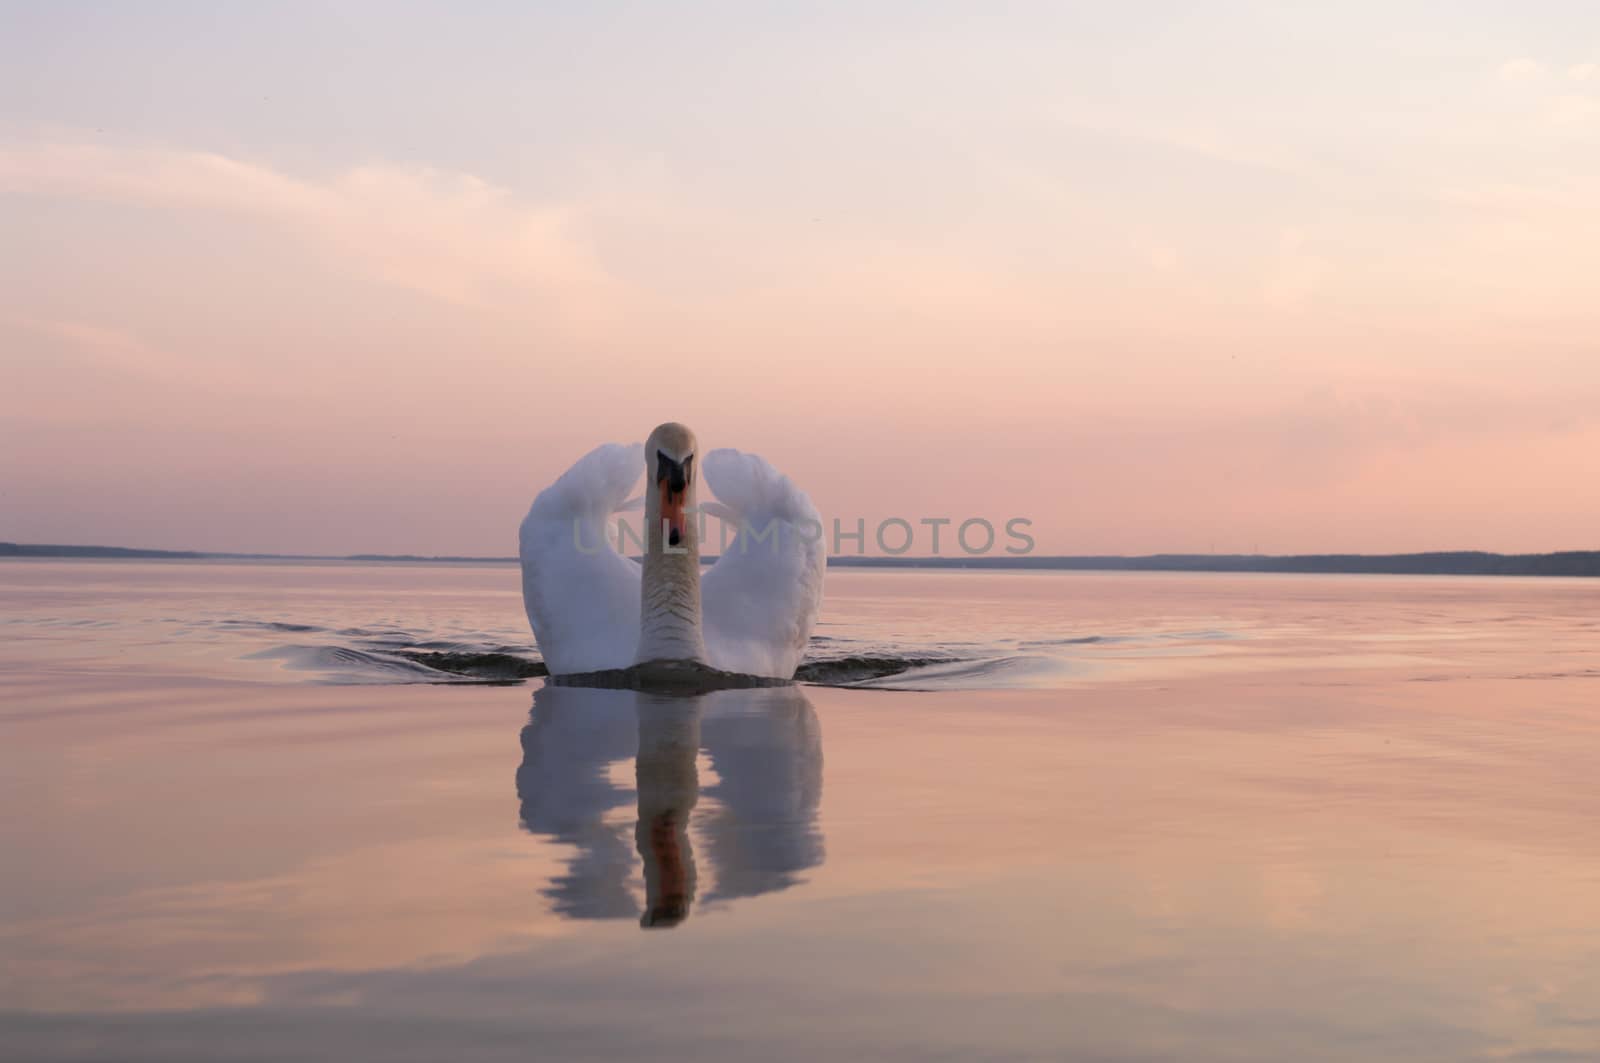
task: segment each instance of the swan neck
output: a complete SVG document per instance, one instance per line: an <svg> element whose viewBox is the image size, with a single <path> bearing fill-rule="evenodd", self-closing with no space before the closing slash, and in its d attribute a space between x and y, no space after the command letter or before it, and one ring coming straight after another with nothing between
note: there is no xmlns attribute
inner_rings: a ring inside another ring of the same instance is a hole
<svg viewBox="0 0 1600 1063"><path fill-rule="evenodd" d="M691 660L705 663L706 656L701 625L701 607L697 515L692 511L695 503L692 487L685 501L689 513L678 545L669 544L662 520L659 501L652 490L647 495L641 589L641 631L636 661L640 663L657 660Z"/></svg>

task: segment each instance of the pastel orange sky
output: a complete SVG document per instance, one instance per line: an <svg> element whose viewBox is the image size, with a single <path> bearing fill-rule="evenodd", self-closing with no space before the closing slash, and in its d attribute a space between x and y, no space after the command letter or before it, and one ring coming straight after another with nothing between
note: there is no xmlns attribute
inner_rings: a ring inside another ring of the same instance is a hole
<svg viewBox="0 0 1600 1063"><path fill-rule="evenodd" d="M662 419L687 421L705 445L754 449L791 474L829 518L1028 517L1042 553L1600 548L1600 9L1589 3L986 5L908 3L857 5L60 5L0 3L0 539L247 551L509 554L531 495L597 442L641 440Z"/></svg>

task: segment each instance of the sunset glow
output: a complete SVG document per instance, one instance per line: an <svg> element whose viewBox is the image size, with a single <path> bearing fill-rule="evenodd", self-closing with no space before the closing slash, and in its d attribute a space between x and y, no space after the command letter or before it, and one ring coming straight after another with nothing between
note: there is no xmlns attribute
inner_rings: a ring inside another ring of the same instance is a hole
<svg viewBox="0 0 1600 1063"><path fill-rule="evenodd" d="M208 5L4 5L0 21L0 540L220 550L508 555L533 494L597 442L640 440L661 420L689 423L704 445L753 449L794 476L830 520L1029 518L1041 553L1555 550L1595 546L1600 506L1600 10L1576 4L1536 25L1509 4L1141 5L1136 9L900 4L825 8L484 5L469 10L372 4L243 7L220 26Z"/></svg>

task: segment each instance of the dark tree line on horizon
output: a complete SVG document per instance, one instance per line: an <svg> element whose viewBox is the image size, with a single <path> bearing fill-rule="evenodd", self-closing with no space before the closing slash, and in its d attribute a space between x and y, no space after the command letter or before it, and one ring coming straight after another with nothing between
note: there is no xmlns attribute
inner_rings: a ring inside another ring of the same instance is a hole
<svg viewBox="0 0 1600 1063"><path fill-rule="evenodd" d="M828 560L831 567L932 568L1337 574L1549 576L1600 577L1600 550L1525 554L1502 554L1478 551L1441 551L1390 555L1328 554L1287 555L1189 554L1062 556L956 556L922 557L870 555L835 555ZM296 560L451 563L516 562L515 558L362 554L336 556L224 553L108 547L0 542L0 557L135 559L158 560Z"/></svg>
<svg viewBox="0 0 1600 1063"><path fill-rule="evenodd" d="M1285 555L1189 554L1060 556L906 558L902 557L833 557L830 564L848 567L911 567L1200 572L1540 576L1600 576L1600 550L1510 555L1476 551L1439 551L1390 555L1332 554Z"/></svg>

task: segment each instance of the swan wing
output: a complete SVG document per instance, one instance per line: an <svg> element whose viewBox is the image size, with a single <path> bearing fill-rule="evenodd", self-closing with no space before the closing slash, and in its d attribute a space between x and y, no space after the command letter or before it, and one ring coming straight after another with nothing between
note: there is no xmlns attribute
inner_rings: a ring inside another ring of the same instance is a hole
<svg viewBox="0 0 1600 1063"><path fill-rule="evenodd" d="M738 528L702 580L702 610L706 650L711 666L730 672L791 679L803 656L820 607L826 558L820 519L807 495L761 457L731 449L717 449L704 456L704 478Z"/></svg>
<svg viewBox="0 0 1600 1063"><path fill-rule="evenodd" d="M536 497L519 531L524 603L538 647L550 672L557 675L625 667L632 664L638 641L640 614L640 565L616 552L605 534L610 515L623 504L643 470L642 445L605 444L588 453Z"/></svg>

